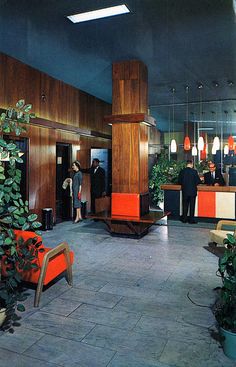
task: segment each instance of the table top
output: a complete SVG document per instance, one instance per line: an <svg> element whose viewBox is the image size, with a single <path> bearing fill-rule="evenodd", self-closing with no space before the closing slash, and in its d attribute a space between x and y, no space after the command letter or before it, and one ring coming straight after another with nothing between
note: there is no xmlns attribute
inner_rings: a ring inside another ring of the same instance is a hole
<svg viewBox="0 0 236 367"><path fill-rule="evenodd" d="M203 184L201 184L197 186L197 190L199 191L218 192L236 192L236 186L210 186ZM161 185L161 189L164 190L171 190L180 191L181 189L181 185L175 184L163 184L165 185Z"/></svg>
<svg viewBox="0 0 236 367"><path fill-rule="evenodd" d="M111 216L111 213L107 211L102 211L104 212L100 212L93 215L88 215L87 218L95 219L100 220L106 220L119 221L143 223L148 223L152 224L170 214L170 212L158 211L151 211L143 216L139 218L130 217L116 216Z"/></svg>

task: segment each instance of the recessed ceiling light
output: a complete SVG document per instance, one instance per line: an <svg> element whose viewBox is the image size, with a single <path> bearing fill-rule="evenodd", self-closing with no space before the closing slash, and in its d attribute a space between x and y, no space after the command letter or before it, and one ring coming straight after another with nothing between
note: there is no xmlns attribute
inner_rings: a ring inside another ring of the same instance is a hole
<svg viewBox="0 0 236 367"><path fill-rule="evenodd" d="M112 16L128 13L130 12L126 5L122 4L122 5L115 6L101 9L82 13L75 14L75 15L68 16L66 17L74 23L83 22L96 19Z"/></svg>

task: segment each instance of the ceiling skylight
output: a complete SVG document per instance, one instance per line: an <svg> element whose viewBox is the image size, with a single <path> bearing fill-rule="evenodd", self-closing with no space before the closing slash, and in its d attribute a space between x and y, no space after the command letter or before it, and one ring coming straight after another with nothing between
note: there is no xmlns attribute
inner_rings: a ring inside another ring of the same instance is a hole
<svg viewBox="0 0 236 367"><path fill-rule="evenodd" d="M120 5L101 9L87 12L83 13L79 13L74 15L67 16L68 19L75 23L83 22L96 19L118 15L128 13L130 12L126 5L122 4L124 5Z"/></svg>

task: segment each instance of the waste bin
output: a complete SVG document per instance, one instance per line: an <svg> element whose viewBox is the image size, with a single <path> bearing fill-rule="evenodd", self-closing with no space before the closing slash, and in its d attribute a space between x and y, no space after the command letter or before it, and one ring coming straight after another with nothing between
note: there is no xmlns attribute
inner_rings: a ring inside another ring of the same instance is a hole
<svg viewBox="0 0 236 367"><path fill-rule="evenodd" d="M42 211L42 229L45 230L52 230L53 228L53 212L52 208L43 208Z"/></svg>
<svg viewBox="0 0 236 367"><path fill-rule="evenodd" d="M82 218L86 218L87 216L87 201L83 201L82 203L81 201L81 214Z"/></svg>

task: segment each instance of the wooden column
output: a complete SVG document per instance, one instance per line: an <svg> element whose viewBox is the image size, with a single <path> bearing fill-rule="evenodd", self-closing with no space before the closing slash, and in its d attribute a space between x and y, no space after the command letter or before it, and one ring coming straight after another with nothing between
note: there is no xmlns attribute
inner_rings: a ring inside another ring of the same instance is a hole
<svg viewBox="0 0 236 367"><path fill-rule="evenodd" d="M140 221L142 216L149 212L148 179L148 126L155 126L155 121L152 117L147 115L148 108L147 95L148 88L147 85L147 67L140 61L135 60L133 61L118 62L113 64L113 90L112 115L105 117L105 122L112 124L112 199L111 218L127 221L127 219ZM115 223L113 226L117 227L114 231L120 231L124 232L127 225L123 223L121 231ZM126 233L130 233L130 229Z"/></svg>

